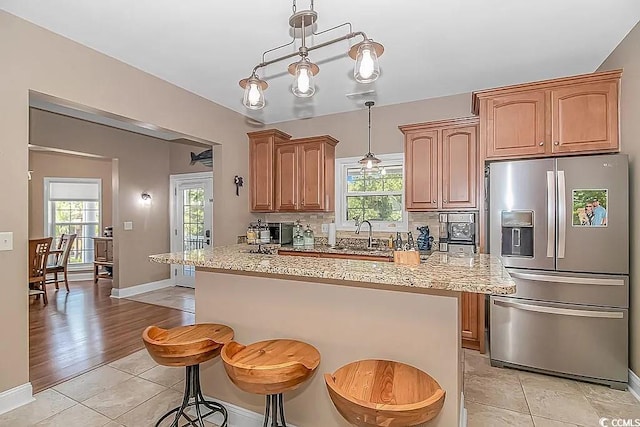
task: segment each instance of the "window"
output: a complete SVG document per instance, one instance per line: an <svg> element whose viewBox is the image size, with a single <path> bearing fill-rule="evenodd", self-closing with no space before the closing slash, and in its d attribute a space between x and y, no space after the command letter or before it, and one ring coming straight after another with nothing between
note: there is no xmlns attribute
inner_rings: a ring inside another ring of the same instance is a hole
<svg viewBox="0 0 640 427"><path fill-rule="evenodd" d="M336 160L336 228L343 230L356 230L355 219L370 221L374 231L408 231L408 218L407 213L404 209L404 157L402 153L376 156L382 160L382 165L377 172L363 172L359 163L360 158L344 158Z"/></svg>
<svg viewBox="0 0 640 427"><path fill-rule="evenodd" d="M101 179L72 178L44 178L45 202L45 230L48 235L54 238L53 246L57 245L62 234L78 234L69 257L69 265L79 267L86 264L91 264L94 260L94 247L92 237L100 236L101 222Z"/></svg>

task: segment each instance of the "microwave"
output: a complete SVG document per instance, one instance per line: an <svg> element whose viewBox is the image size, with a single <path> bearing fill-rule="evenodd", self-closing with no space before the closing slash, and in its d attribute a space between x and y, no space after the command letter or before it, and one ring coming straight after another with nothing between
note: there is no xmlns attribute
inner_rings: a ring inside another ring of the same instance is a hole
<svg viewBox="0 0 640 427"><path fill-rule="evenodd" d="M267 223L270 233L270 244L279 244L284 245L293 243L293 230L294 226L293 222L279 222L275 223Z"/></svg>

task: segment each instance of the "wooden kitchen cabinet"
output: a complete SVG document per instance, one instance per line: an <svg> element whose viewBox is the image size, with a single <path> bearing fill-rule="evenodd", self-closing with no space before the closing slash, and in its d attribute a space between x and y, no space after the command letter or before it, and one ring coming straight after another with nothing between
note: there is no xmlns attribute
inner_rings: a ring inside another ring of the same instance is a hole
<svg viewBox="0 0 640 427"><path fill-rule="evenodd" d="M400 130L405 134L405 208L410 211L420 211L457 209L472 209L477 207L478 163L478 118L473 117L451 120L400 126Z"/></svg>
<svg viewBox="0 0 640 427"><path fill-rule="evenodd" d="M570 86L552 90L551 95L552 128L551 132L552 150L553 154L564 154L589 151L615 151L619 150L618 117L618 93L619 79L615 80Z"/></svg>
<svg viewBox="0 0 640 427"><path fill-rule="evenodd" d="M330 211L334 210L335 188L335 145L339 142L329 136L320 136L279 142L275 143L275 200L274 211L279 212Z"/></svg>
<svg viewBox="0 0 640 427"><path fill-rule="evenodd" d="M477 350L485 354L485 295L473 293L463 292L461 299L461 312L462 332L462 347Z"/></svg>
<svg viewBox="0 0 640 427"><path fill-rule="evenodd" d="M250 166L249 171L250 203L251 211L258 212L273 212L275 208L274 189L274 162L275 146L276 142L288 141L292 136L276 130L267 130L248 133L250 147L249 152Z"/></svg>
<svg viewBox="0 0 640 427"><path fill-rule="evenodd" d="M481 157L488 160L499 159L513 159L562 155L615 152L620 151L619 136L619 117L618 104L621 70L617 70L505 87L473 93L473 111L480 116L480 145L483 151Z"/></svg>
<svg viewBox="0 0 640 427"><path fill-rule="evenodd" d="M284 144L277 147L275 156L276 162L275 169L277 172L275 175L275 210L295 210L298 206L299 202L298 193L298 148L296 144Z"/></svg>
<svg viewBox="0 0 640 427"><path fill-rule="evenodd" d="M442 155L441 159L442 189L442 207L456 209L476 208L476 194L478 162L477 149L477 126L470 126L461 128L449 128L441 130L441 139Z"/></svg>
<svg viewBox="0 0 640 427"><path fill-rule="evenodd" d="M486 152L487 158L504 157L511 156L518 157L544 155L545 151L545 103L546 95L544 90L512 94L488 99L486 109L488 117L486 119Z"/></svg>
<svg viewBox="0 0 640 427"><path fill-rule="evenodd" d="M417 130L417 131L406 134L405 139L405 204L407 210L426 210L437 209L438 205L438 130L426 131Z"/></svg>

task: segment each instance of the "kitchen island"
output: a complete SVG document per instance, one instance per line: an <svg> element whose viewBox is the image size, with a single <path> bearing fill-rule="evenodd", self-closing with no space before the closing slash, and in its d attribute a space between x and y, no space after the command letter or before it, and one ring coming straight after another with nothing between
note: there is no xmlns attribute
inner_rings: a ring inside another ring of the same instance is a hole
<svg viewBox="0 0 640 427"><path fill-rule="evenodd" d="M310 343L320 351L322 358L319 373L300 389L285 395L287 418L298 427L348 426L330 402L322 375L357 359L374 358L395 360L410 364L428 373L438 381L447 394L442 412L428 425L442 427L459 426L463 373L460 325L460 292L506 294L515 293L515 285L497 258L481 254L471 257L462 257L436 252L420 265L410 266L385 262L294 256L251 254L245 244L210 249L151 256L153 262L192 265L196 267L196 321L223 323L234 328L237 342L248 343L273 338L294 338ZM216 360L202 369L202 383L206 395L257 413L263 412L264 398L242 392L229 382L220 361Z"/></svg>

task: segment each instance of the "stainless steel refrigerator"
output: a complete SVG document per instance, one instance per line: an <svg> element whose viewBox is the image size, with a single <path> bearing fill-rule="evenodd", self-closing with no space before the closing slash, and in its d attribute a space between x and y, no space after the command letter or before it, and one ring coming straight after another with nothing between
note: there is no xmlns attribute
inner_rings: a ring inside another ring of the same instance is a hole
<svg viewBox="0 0 640 427"><path fill-rule="evenodd" d="M489 207L490 253L499 255L516 283L517 293L509 296L491 296L490 301L490 355L493 366L510 366L602 383L618 388L625 388L628 381L629 221L628 156L620 154L491 163L489 175Z"/></svg>

